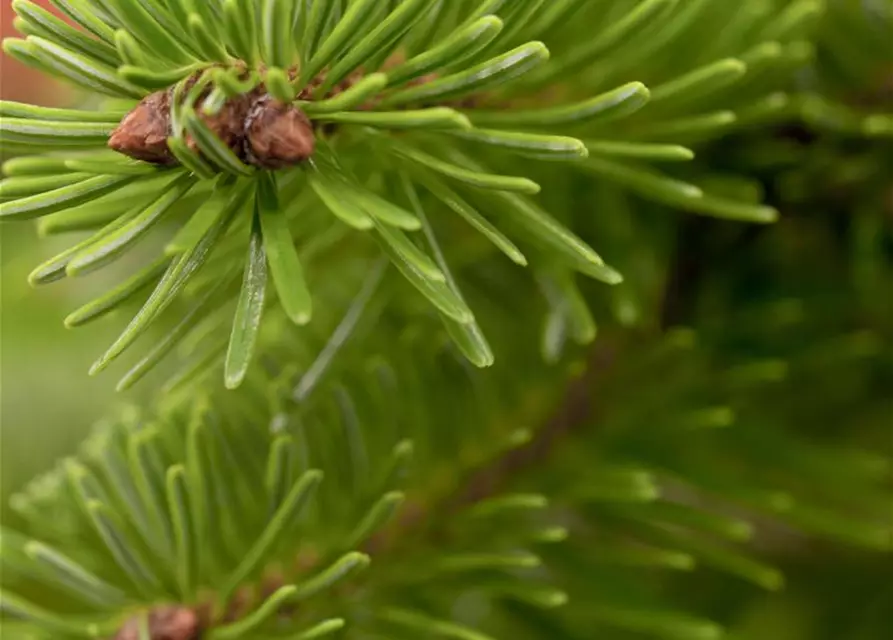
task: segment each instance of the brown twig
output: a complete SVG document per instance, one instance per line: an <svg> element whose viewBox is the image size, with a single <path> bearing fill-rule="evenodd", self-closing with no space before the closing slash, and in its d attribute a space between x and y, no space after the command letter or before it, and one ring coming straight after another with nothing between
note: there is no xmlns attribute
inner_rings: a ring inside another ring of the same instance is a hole
<svg viewBox="0 0 893 640"><path fill-rule="evenodd" d="M613 366L618 350L615 343L600 339L590 353L583 374L570 382L565 392L549 418L536 432L530 442L521 447L512 449L493 463L473 474L467 485L456 493L448 506L451 511L460 510L497 494L516 476L525 470L541 464L547 460L567 437L592 421L596 412L595 396L594 392L598 387L598 381Z"/></svg>
<svg viewBox="0 0 893 640"><path fill-rule="evenodd" d="M199 617L195 610L186 607L170 606L161 606L149 612L147 621L150 640L200 640L202 633L202 629ZM115 636L113 640L139 640L143 637L140 630L145 614L140 614L128 620Z"/></svg>

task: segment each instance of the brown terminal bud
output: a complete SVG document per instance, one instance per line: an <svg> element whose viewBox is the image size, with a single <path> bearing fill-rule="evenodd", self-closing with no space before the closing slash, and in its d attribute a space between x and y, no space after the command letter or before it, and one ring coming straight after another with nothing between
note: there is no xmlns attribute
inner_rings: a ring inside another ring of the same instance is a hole
<svg viewBox="0 0 893 640"><path fill-rule="evenodd" d="M198 116L217 138L238 155L241 155L241 150L246 119L252 102L252 95L239 96L228 100L217 114L210 115L205 113L202 109L202 103L205 95L201 95L195 106ZM192 151L201 152L191 136L186 135L186 143Z"/></svg>
<svg viewBox="0 0 893 640"><path fill-rule="evenodd" d="M169 96L168 91L159 91L146 97L124 117L109 139L108 145L111 149L135 159L162 165L175 164L175 158L168 149L167 142L171 130Z"/></svg>
<svg viewBox="0 0 893 640"><path fill-rule="evenodd" d="M310 120L300 109L290 104L286 104L265 95L256 100L249 111L245 126L245 154L248 162L263 169L277 169L297 164L309 158L313 153L315 146L315 137Z"/></svg>
<svg viewBox="0 0 893 640"><path fill-rule="evenodd" d="M175 606L166 606L156 608L149 613L148 626L150 640L199 640L201 633L201 627L198 615L192 609ZM135 617L128 620L114 638L114 640L141 640L140 629L141 617Z"/></svg>

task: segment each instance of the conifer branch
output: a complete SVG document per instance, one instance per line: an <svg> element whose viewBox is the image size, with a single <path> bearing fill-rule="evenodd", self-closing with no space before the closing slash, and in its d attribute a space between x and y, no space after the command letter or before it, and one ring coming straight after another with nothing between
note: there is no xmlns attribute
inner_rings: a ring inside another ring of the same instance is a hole
<svg viewBox="0 0 893 640"><path fill-rule="evenodd" d="M120 380L122 390L160 370L167 382L146 407L112 414L78 450L12 497L22 526L2 531L0 608L7 633L26 639L180 640L258 638L563 638L590 637L718 638L722 626L660 594L652 573L711 571L771 592L783 586L783 572L746 543L768 520L818 538L872 551L889 550L889 459L847 440L806 431L820 421L886 426L875 388L888 379L886 295L892 273L884 199L893 119L881 99L890 67L891 9L848 0L775 0L731 9L723 0L446 0L51 0L55 14L28 0L13 0L19 37L2 43L7 55L76 86L95 109L0 102L0 141L8 154L0 187L0 222L37 219L41 234L90 233L32 271L30 282L42 285L105 270L120 281L65 318L74 327L138 306L91 372L104 371L142 340L155 344ZM811 295L804 283L818 281L836 296ZM823 231L816 209L827 211L837 233Z"/></svg>

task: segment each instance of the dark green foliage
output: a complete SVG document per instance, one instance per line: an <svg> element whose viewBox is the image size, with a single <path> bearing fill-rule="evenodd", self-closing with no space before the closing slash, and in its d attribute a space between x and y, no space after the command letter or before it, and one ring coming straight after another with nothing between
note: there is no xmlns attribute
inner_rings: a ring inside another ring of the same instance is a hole
<svg viewBox="0 0 893 640"><path fill-rule="evenodd" d="M5 163L0 216L7 220L38 218L44 235L89 231L92 235L34 270L33 284L80 277L129 255L137 265L117 286L68 316L66 325L79 326L146 299L92 371L98 373L140 340L155 342L117 385L127 389L158 367L163 385L148 408L113 412L78 452L13 496L23 526L2 533L4 631L26 639L112 637L136 616L151 640L151 613L173 602L200 617L205 638L543 638L719 639L731 621L677 595L677 585L715 581L778 591L790 548L818 540L872 553L889 550L890 457L880 449L889 426L891 241L890 156L893 116L883 94L892 66L893 6L852 1L594 0L306 0L58 0L53 3L78 26L68 26L25 0L15 0L21 38L4 41L7 53L109 99L93 112L0 103L2 142L21 156ZM231 147L205 119L255 89L302 109L315 131L314 153L297 166L269 171ZM170 167L137 161L103 148L120 120L143 96L171 90Z"/></svg>

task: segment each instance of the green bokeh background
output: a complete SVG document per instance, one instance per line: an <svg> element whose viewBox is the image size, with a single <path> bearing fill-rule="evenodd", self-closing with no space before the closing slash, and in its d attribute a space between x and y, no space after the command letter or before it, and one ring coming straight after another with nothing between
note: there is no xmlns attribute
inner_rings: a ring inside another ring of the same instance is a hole
<svg viewBox="0 0 893 640"><path fill-rule="evenodd" d="M58 457L70 453L84 436L92 421L102 414L114 400L108 380L87 377L86 370L102 343L104 331L101 326L86 328L75 335L61 324L66 310L76 305L75 295L68 284L34 290L27 283L27 274L43 257L52 251L57 242L38 243L34 229L27 225L3 226L0 232L0 250L2 254L2 310L0 314L0 381L2 392L0 399L0 455L4 517L9 514L6 505L9 495L31 477L48 467Z"/></svg>

